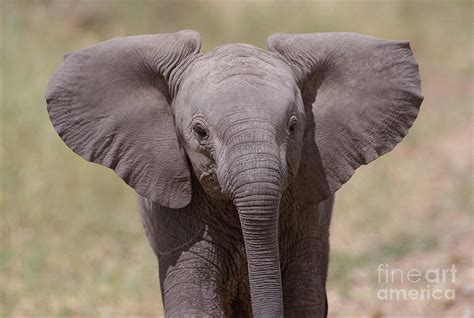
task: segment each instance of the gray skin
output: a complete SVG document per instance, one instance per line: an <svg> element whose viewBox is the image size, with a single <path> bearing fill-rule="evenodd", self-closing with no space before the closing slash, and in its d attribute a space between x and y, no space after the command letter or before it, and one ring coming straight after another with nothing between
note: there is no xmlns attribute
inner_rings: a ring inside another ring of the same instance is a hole
<svg viewBox="0 0 474 318"><path fill-rule="evenodd" d="M327 315L325 286L329 252L328 233L335 191L350 178L356 168L391 150L406 134L416 117L422 101L418 68L407 42L387 41L350 33L274 34L268 40L268 51L241 43L225 45L206 53L199 53L200 41L196 31L183 31L171 34L118 38L69 54L49 84L46 95L51 122L60 136L71 149L85 159L111 168L139 194L139 209L147 237L158 258L160 282L166 316L203 316L310 317Z"/></svg>

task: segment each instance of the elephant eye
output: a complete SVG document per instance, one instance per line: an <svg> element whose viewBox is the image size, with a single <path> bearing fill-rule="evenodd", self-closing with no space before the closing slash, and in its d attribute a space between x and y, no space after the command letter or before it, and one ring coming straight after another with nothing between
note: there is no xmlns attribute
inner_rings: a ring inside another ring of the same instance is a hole
<svg viewBox="0 0 474 318"><path fill-rule="evenodd" d="M193 127L192 129L195 136L198 140L206 140L209 136L209 135L206 129L200 123L196 123Z"/></svg>
<svg viewBox="0 0 474 318"><path fill-rule="evenodd" d="M287 128L289 133L291 133L291 134L295 132L297 127L297 120L295 115L291 115L288 121L288 126Z"/></svg>

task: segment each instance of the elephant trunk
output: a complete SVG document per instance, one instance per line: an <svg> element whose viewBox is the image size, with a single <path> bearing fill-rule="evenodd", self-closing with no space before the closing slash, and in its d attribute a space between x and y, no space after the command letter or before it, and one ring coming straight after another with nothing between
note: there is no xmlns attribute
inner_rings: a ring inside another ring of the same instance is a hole
<svg viewBox="0 0 474 318"><path fill-rule="evenodd" d="M255 194L253 195L247 195L247 199L236 199L235 203L238 211L241 224L247 257L251 297L253 313L255 317L278 317L283 316L283 305L280 263L278 241L278 220L279 198L268 195ZM255 196L260 199L249 200L250 196ZM254 185L251 187L258 187Z"/></svg>
<svg viewBox="0 0 474 318"><path fill-rule="evenodd" d="M278 240L278 229L279 207L281 192L282 171L276 145L265 145L261 144L255 144L243 154L241 150L237 159L231 160L232 164L229 170L231 177L231 183L228 188L238 212L240 219L248 265L249 278L252 308L255 317L283 317L283 304L280 262Z"/></svg>

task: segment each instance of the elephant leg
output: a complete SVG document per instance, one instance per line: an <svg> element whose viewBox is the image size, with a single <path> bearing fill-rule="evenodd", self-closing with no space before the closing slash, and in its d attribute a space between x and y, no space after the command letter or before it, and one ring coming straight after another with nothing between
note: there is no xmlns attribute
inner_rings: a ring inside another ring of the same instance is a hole
<svg viewBox="0 0 474 318"><path fill-rule="evenodd" d="M195 243L191 246L185 247L180 251L176 251L168 255L159 255L159 266L160 282L165 313L167 317L223 317L224 315L219 305L218 296L218 274L215 259L215 255L212 244L208 241L204 239Z"/></svg>
<svg viewBox="0 0 474 318"><path fill-rule="evenodd" d="M309 255L309 249L319 248L312 244L306 246L295 246L288 260L282 263L282 280L284 303L284 309L285 317L325 317L327 314L327 302L325 285L327 270L327 257L321 254L317 256Z"/></svg>
<svg viewBox="0 0 474 318"><path fill-rule="evenodd" d="M216 262L217 255L215 245L209 236L205 219L200 214L201 208L191 206L178 210L172 210L140 197L138 197L138 206L146 235L158 259L160 284L163 303L166 317L219 317L223 316L218 304L218 294L217 283L219 277Z"/></svg>
<svg viewBox="0 0 474 318"><path fill-rule="evenodd" d="M280 226L280 243L282 274L282 281L285 317L326 317L328 309L326 291L326 279L328 266L329 248L329 235L328 231L332 207L332 198L329 202L325 202L308 208L290 203L282 214Z"/></svg>

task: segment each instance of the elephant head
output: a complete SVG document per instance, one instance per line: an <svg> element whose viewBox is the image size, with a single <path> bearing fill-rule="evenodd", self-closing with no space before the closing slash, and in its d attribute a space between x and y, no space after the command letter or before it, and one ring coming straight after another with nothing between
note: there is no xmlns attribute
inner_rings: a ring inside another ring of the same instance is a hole
<svg viewBox="0 0 474 318"><path fill-rule="evenodd" d="M356 168L373 160L392 149L406 134L416 117L422 101L418 68L407 42L388 41L350 33L301 34L297 35L275 34L268 39L268 51L244 44L224 45L206 53L199 53L200 44L199 35L193 31L183 31L179 33L118 38L66 55L64 63L55 74L48 87L46 96L50 118L59 135L72 150L85 159L111 168L140 195L169 208L180 208L188 205L192 197L192 186L201 186L210 197L233 201L240 218L248 263L252 305L255 316L281 316L283 312L281 277L278 247L278 221L280 200L283 192L289 190L301 204L315 204L329 197L350 178Z"/></svg>

